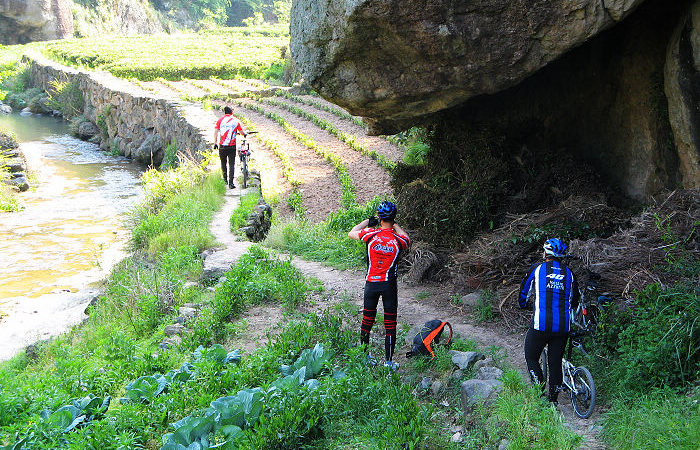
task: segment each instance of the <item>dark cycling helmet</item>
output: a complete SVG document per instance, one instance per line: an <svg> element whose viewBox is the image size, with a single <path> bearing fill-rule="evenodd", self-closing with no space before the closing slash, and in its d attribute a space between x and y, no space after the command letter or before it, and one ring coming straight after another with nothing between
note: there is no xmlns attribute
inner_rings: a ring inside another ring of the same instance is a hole
<svg viewBox="0 0 700 450"><path fill-rule="evenodd" d="M557 238L550 238L544 243L543 247L545 255L557 258L560 258L565 256L567 252L568 248L564 242Z"/></svg>
<svg viewBox="0 0 700 450"><path fill-rule="evenodd" d="M389 201L384 201L378 205L377 210L377 216L381 219L385 219L392 220L395 218L397 210L395 204Z"/></svg>

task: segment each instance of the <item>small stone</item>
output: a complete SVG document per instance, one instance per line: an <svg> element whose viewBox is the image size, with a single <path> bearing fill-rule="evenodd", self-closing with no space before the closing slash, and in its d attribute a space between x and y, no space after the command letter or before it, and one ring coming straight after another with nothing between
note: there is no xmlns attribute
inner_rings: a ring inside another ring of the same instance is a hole
<svg viewBox="0 0 700 450"><path fill-rule="evenodd" d="M603 432L603 426L602 426L598 424L593 424L589 427L588 431L593 434L599 434Z"/></svg>
<svg viewBox="0 0 700 450"><path fill-rule="evenodd" d="M458 369L453 372L452 377L455 380L459 380L464 377L464 373L463 371Z"/></svg>
<svg viewBox="0 0 700 450"><path fill-rule="evenodd" d="M477 371L476 378L482 380L496 380L501 378L503 374L502 370L496 367L484 366L486 367L482 367Z"/></svg>
<svg viewBox="0 0 700 450"><path fill-rule="evenodd" d="M476 352L464 352L453 350L451 350L447 353L452 357L452 362L458 366L460 370L465 370L470 368L477 360L484 359L484 355L480 353Z"/></svg>
<svg viewBox="0 0 700 450"><path fill-rule="evenodd" d="M511 442L507 439L503 439L499 444L498 450L506 450L508 447L510 443Z"/></svg>
<svg viewBox="0 0 700 450"><path fill-rule="evenodd" d="M183 306L178 309L179 314L187 320L191 319L195 317L197 313L197 310L193 308Z"/></svg>
<svg viewBox="0 0 700 450"><path fill-rule="evenodd" d="M32 114L31 110L27 107L21 110L23 111L20 112L20 116L25 117L31 116Z"/></svg>
<svg viewBox="0 0 700 450"><path fill-rule="evenodd" d="M186 319L182 316L178 316L174 319L174 323L180 324L184 325L186 321Z"/></svg>
<svg viewBox="0 0 700 450"><path fill-rule="evenodd" d="M460 432L455 432L450 439L450 442L457 443L463 442L462 441L462 433Z"/></svg>
<svg viewBox="0 0 700 450"><path fill-rule="evenodd" d="M460 425L455 425L451 427L450 430L451 433L462 432L464 431L464 427Z"/></svg>
<svg viewBox="0 0 700 450"><path fill-rule="evenodd" d="M176 335L180 335L185 331L185 327L182 324L176 323L175 324L169 325L164 328L164 334L169 337L175 336Z"/></svg>
<svg viewBox="0 0 700 450"><path fill-rule="evenodd" d="M429 377L423 377L420 383L420 388L426 390L430 387L432 383L432 379Z"/></svg>
<svg viewBox="0 0 700 450"><path fill-rule="evenodd" d="M494 362L493 358L489 356L484 359L477 361L474 365L474 370L477 371L481 368L484 367L490 366L494 366Z"/></svg>
<svg viewBox="0 0 700 450"><path fill-rule="evenodd" d="M95 307L99 299L99 296L94 296L86 307L84 311L85 314L88 315L90 314L90 310Z"/></svg>
<svg viewBox="0 0 700 450"><path fill-rule="evenodd" d="M441 381L437 380L432 383L431 388L432 394L436 396L440 394L443 388L443 384Z"/></svg>
<svg viewBox="0 0 700 450"><path fill-rule="evenodd" d="M467 294L461 297L461 301L463 305L473 307L481 300L482 296L481 291L477 291L469 294Z"/></svg>
<svg viewBox="0 0 700 450"><path fill-rule="evenodd" d="M181 344L182 340L179 336L176 335L169 338L164 339L158 347L166 349L178 346Z"/></svg>

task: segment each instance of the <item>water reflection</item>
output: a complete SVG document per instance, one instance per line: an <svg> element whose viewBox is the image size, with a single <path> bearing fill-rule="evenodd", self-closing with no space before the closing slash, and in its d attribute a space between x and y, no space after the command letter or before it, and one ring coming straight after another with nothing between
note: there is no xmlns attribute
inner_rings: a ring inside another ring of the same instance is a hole
<svg viewBox="0 0 700 450"><path fill-rule="evenodd" d="M66 124L55 119L30 117L26 118L11 115L0 118L0 127L9 128L18 136L34 180L30 191L20 194L25 208L20 212L0 214L0 315L6 315L0 325L0 342L4 341L15 316L34 314L31 321L17 320L26 323L35 323L43 315L51 315L55 305L64 303L72 295L104 277L108 268L121 257L128 234L124 224L129 209L141 196L139 178L142 167L122 157L116 157L100 152L96 145L77 140L65 134L45 134L66 132ZM13 329L15 337L22 334Z"/></svg>

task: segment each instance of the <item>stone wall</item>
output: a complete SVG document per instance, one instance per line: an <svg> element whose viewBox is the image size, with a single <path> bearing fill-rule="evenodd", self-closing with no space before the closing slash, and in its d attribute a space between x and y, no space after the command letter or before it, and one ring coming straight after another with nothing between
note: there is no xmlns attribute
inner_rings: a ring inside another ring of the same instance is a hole
<svg viewBox="0 0 700 450"><path fill-rule="evenodd" d="M210 147L208 130L213 129L214 117L212 113L204 111L190 103L158 98L138 87L106 72L91 72L74 69L48 60L41 55L32 54L25 56L25 61L29 63L32 83L36 86L48 92L52 90L51 82L55 80L62 82L77 82L84 97L84 116L99 128L103 136L103 148L107 144L122 155L158 165L162 159L162 147L175 140L178 150L189 152L196 155ZM151 155L139 155L139 147L143 152L145 142Z"/></svg>

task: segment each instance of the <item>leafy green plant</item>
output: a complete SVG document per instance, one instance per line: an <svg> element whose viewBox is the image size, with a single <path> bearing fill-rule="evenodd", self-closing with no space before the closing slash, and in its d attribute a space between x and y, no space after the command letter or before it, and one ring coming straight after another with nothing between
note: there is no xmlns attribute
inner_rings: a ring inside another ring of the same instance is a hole
<svg viewBox="0 0 700 450"><path fill-rule="evenodd" d="M234 210L230 219L230 228L233 233L238 232L239 229L244 226L248 217L254 210L258 204L260 197L260 192L255 188L241 197L239 205Z"/></svg>
<svg viewBox="0 0 700 450"><path fill-rule="evenodd" d="M77 81L67 82L61 82L58 80L53 80L49 83L50 88L48 105L53 109L60 111L66 119L70 119L83 113L84 101L83 94Z"/></svg>

